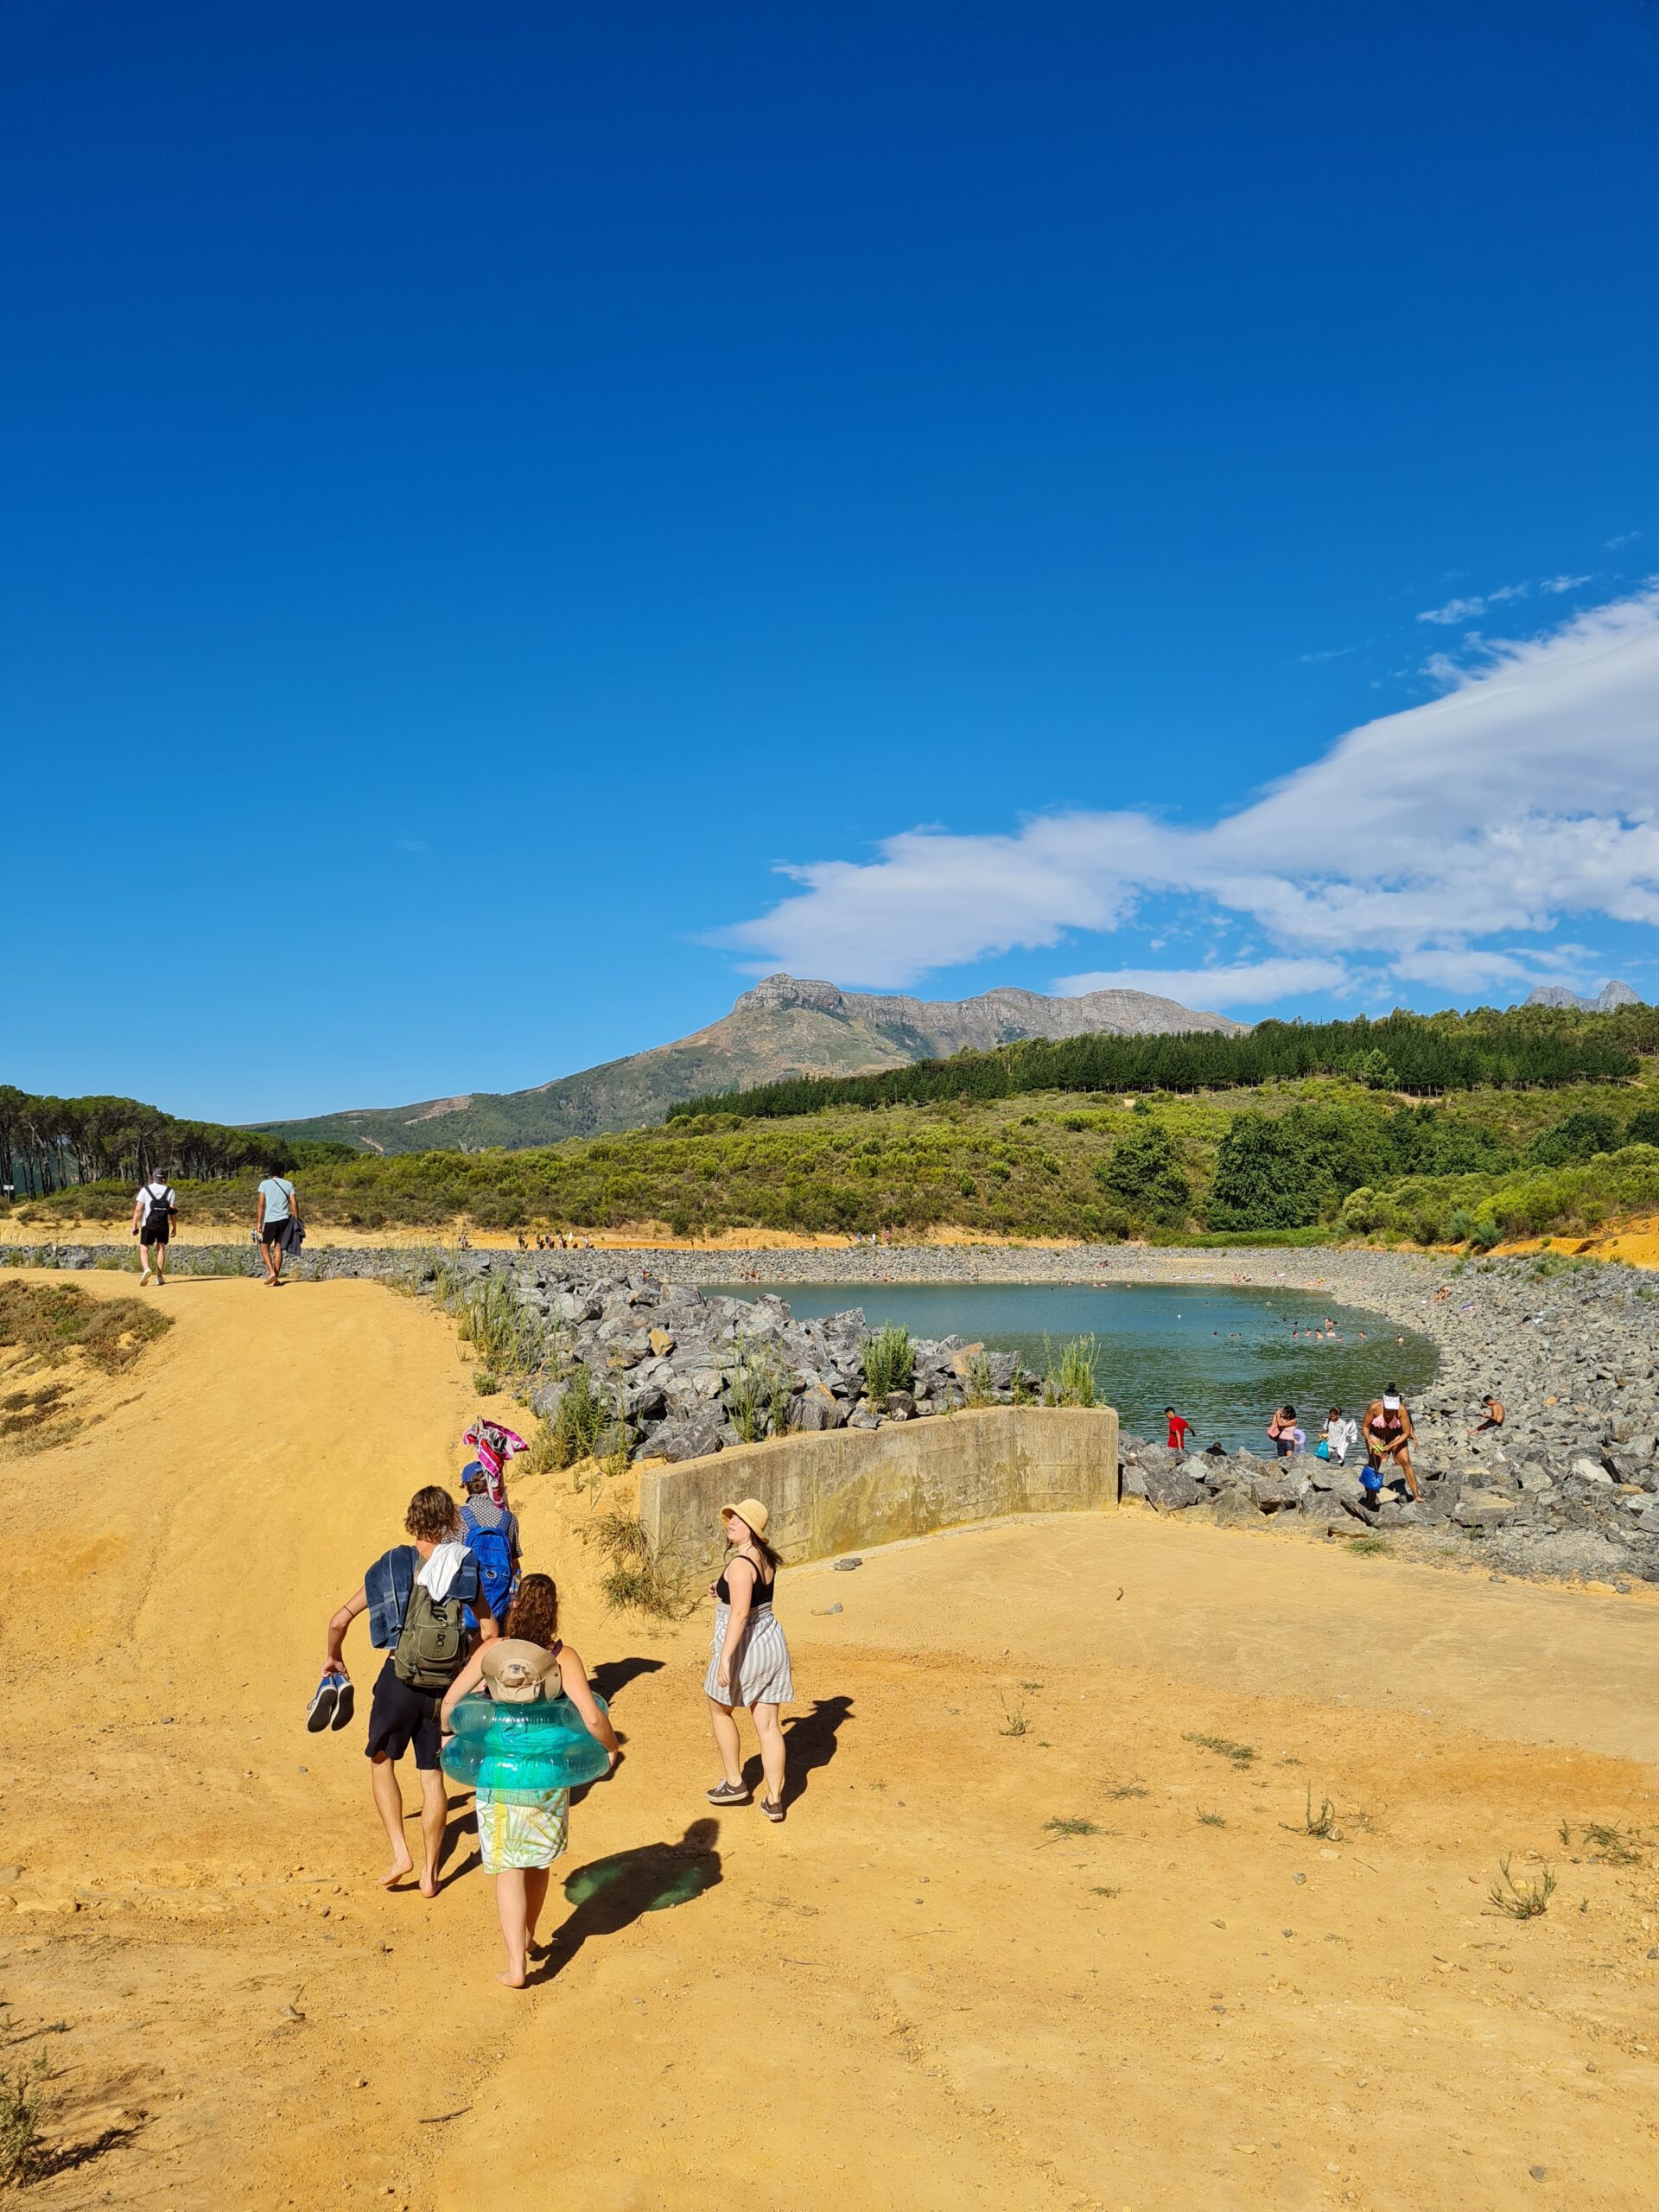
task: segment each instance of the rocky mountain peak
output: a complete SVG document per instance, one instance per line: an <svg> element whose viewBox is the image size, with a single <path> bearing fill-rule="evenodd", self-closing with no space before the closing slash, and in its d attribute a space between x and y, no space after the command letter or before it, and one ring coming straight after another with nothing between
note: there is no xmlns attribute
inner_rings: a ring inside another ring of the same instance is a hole
<svg viewBox="0 0 1659 2212"><path fill-rule="evenodd" d="M1545 1006L1559 1009L1606 1013L1623 1006L1643 1004L1639 995L1627 982L1610 979L1594 998L1579 995L1563 985L1541 985L1535 988L1528 995L1525 1004Z"/></svg>
<svg viewBox="0 0 1659 2212"><path fill-rule="evenodd" d="M844 994L830 982L813 979L797 979L782 971L767 977L736 999L732 1013L785 1011L793 1007L804 1007L831 1015L843 1014L847 1010Z"/></svg>

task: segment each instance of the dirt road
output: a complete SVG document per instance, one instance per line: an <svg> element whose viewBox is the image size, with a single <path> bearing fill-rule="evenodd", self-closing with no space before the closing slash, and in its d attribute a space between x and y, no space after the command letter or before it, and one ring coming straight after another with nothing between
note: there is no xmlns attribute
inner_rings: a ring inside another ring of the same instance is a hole
<svg viewBox="0 0 1659 2212"><path fill-rule="evenodd" d="M874 1554L858 1573L791 1572L780 1605L798 1659L788 1824L710 1808L699 1681L706 1623L660 1630L605 1612L581 1530L594 1507L560 1476L518 1486L530 1555L559 1574L569 1636L602 1676L631 1755L574 1813L564 1938L529 1993L499 1989L490 1901L457 1792L451 1871L436 1903L382 1893L360 1737L304 1734L326 1613L391 1541L411 1489L456 1471L468 1375L442 1316L372 1285L180 1281L164 1293L177 1326L92 1405L103 1417L61 1449L0 1462L15 1554L31 1566L0 1627L7 1671L0 1961L14 2052L51 2055L51 2140L80 2159L35 2188L42 2206L475 2208L699 2209L731 2193L765 2208L1087 2208L1647 2206L1653 2197L1659 1894L1643 1832L1659 1824L1654 1714L1659 1608L1643 1597L1539 1589L1124 1515L961 1533ZM1558 1880L1541 1917L1512 1921L1487 1904L1503 1856L1520 1885ZM366 1706L368 1649L350 1645Z"/></svg>

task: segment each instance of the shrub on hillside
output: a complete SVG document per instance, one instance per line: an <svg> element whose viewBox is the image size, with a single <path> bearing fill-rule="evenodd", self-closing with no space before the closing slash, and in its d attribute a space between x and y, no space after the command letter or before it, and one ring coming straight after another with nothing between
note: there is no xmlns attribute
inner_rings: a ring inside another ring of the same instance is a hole
<svg viewBox="0 0 1659 2212"><path fill-rule="evenodd" d="M1543 1167L1559 1167L1583 1164L1600 1154L1610 1154L1619 1148L1624 1136L1619 1124L1610 1113L1593 1108L1576 1110L1542 1132L1528 1146L1527 1162Z"/></svg>
<svg viewBox="0 0 1659 2212"><path fill-rule="evenodd" d="M1299 1227L1313 1224L1319 1211L1319 1188L1307 1146L1287 1116L1277 1120L1257 1113L1239 1116L1221 1141L1207 1211L1210 1225L1216 1230L1249 1230Z"/></svg>
<svg viewBox="0 0 1659 2212"><path fill-rule="evenodd" d="M1125 1202L1130 1210L1161 1223L1177 1223L1185 1218L1191 1201L1191 1184L1182 1169L1173 1141L1163 1124L1150 1117L1137 1122L1096 1173L1105 1192Z"/></svg>

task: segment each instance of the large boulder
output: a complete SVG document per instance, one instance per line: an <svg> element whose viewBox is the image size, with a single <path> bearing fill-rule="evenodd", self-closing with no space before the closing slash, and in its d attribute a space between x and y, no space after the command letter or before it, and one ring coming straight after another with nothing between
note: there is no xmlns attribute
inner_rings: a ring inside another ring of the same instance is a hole
<svg viewBox="0 0 1659 2212"><path fill-rule="evenodd" d="M1503 1524L1516 1511L1518 1501L1511 1497L1488 1491L1470 1491L1465 1493L1452 1510L1450 1517L1461 1527L1484 1529Z"/></svg>
<svg viewBox="0 0 1659 2212"><path fill-rule="evenodd" d="M1236 1483L1229 1483L1222 1488L1208 1508L1205 1516L1219 1527L1261 1527L1263 1514L1252 1497L1249 1487Z"/></svg>
<svg viewBox="0 0 1659 2212"><path fill-rule="evenodd" d="M841 1401L827 1389L820 1388L806 1391L792 1408L797 1429L810 1433L823 1432L838 1427L845 1418L845 1408Z"/></svg>
<svg viewBox="0 0 1659 2212"><path fill-rule="evenodd" d="M1177 1466L1147 1465L1141 1469L1145 1496L1154 1509L1162 1513L1190 1508L1205 1496L1205 1487Z"/></svg>
<svg viewBox="0 0 1659 2212"><path fill-rule="evenodd" d="M1274 1512L1293 1508L1300 1502L1304 1486L1303 1477L1285 1468L1261 1472L1250 1478L1249 1491L1255 1506L1264 1512Z"/></svg>
<svg viewBox="0 0 1659 2212"><path fill-rule="evenodd" d="M709 1456L722 1447L722 1424L717 1408L704 1407L694 1414L665 1423L652 1440L652 1451L668 1460L679 1461Z"/></svg>

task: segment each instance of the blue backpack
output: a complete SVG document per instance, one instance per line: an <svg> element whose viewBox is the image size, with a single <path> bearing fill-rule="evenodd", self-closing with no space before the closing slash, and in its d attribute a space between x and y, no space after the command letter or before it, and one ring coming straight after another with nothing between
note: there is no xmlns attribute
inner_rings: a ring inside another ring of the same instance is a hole
<svg viewBox="0 0 1659 2212"><path fill-rule="evenodd" d="M478 1562L481 1597L498 1622L504 1617L518 1585L506 1535L501 1528L480 1528L468 1506L461 1510L461 1527L464 1541Z"/></svg>

